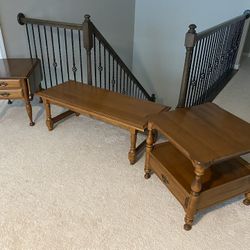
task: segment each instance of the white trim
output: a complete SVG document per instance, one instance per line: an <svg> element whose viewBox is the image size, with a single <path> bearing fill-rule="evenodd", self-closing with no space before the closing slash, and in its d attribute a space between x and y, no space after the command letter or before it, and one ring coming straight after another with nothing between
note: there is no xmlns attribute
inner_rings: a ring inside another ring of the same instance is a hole
<svg viewBox="0 0 250 250"><path fill-rule="evenodd" d="M234 67L235 70L239 70L240 66L240 64L235 64Z"/></svg>
<svg viewBox="0 0 250 250"><path fill-rule="evenodd" d="M0 29L0 59L5 58L6 58L6 53L5 49L4 42L1 30L1 26Z"/></svg>

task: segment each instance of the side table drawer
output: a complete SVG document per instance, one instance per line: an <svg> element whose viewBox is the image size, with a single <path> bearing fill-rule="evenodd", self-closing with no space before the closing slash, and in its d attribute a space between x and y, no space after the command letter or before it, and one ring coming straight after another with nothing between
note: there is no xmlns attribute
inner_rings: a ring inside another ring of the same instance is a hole
<svg viewBox="0 0 250 250"><path fill-rule="evenodd" d="M14 99L23 98L23 93L22 89L8 89L4 90L0 89L0 99Z"/></svg>
<svg viewBox="0 0 250 250"><path fill-rule="evenodd" d="M19 88L17 89L21 88L21 80L8 80L10 79L6 80L2 79L0 81L0 90L4 89L15 88Z"/></svg>

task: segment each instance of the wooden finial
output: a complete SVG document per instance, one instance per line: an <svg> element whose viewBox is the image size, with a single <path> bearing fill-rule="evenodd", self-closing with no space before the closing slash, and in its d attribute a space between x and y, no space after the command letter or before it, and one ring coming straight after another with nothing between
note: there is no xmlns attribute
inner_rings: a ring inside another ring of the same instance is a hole
<svg viewBox="0 0 250 250"><path fill-rule="evenodd" d="M24 25L24 22L21 20L25 18L25 15L23 13L19 13L17 16L17 20L20 25Z"/></svg>
<svg viewBox="0 0 250 250"><path fill-rule="evenodd" d="M90 21L90 17L92 17L88 14L86 14L85 16L84 14L85 21Z"/></svg>
<svg viewBox="0 0 250 250"><path fill-rule="evenodd" d="M243 14L247 17L245 18L249 18L250 16L250 10L248 9L246 10L245 10Z"/></svg>
<svg viewBox="0 0 250 250"><path fill-rule="evenodd" d="M190 24L189 27L188 33L190 33L195 34L196 32L196 30L194 30L198 27L194 24Z"/></svg>

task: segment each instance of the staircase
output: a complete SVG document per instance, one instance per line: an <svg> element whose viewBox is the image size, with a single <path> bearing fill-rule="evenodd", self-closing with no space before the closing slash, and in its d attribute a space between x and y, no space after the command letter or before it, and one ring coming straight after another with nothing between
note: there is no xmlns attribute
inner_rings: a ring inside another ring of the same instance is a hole
<svg viewBox="0 0 250 250"><path fill-rule="evenodd" d="M85 15L85 19L82 24L78 24L30 18L25 17L24 13L19 13L17 17L19 24L25 25L26 32L30 56L32 58L39 58L41 61L43 76L42 88L46 89L55 86L67 80L73 80L127 95L140 99L145 99L151 101L155 101L155 96L148 93L139 82L130 70L90 19L90 15Z"/></svg>

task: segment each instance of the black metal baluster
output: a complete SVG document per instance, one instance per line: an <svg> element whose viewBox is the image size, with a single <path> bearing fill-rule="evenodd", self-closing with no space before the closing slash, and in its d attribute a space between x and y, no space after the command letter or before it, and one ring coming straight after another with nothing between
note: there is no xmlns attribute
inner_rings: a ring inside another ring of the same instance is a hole
<svg viewBox="0 0 250 250"><path fill-rule="evenodd" d="M75 62L75 58L74 43L73 31L71 28L71 40L72 54L72 64L73 62L72 68L74 79L75 82L76 80L76 72L77 70Z"/></svg>
<svg viewBox="0 0 250 250"><path fill-rule="evenodd" d="M128 74L126 74L126 94L129 95L128 86L129 86L128 79Z"/></svg>
<svg viewBox="0 0 250 250"><path fill-rule="evenodd" d="M129 95L132 96L132 79L130 77L129 86Z"/></svg>
<svg viewBox="0 0 250 250"><path fill-rule="evenodd" d="M193 100L195 97L195 90L197 85L198 79L198 71L199 61L201 49L202 40L199 40L195 46L195 53L197 53L195 57L194 68L193 74L192 77L194 78L190 79L190 89L188 95L188 107L193 105Z"/></svg>
<svg viewBox="0 0 250 250"><path fill-rule="evenodd" d="M26 24L25 27L26 27L26 31L28 42L29 51L30 55L30 58L33 58L32 54L31 45L29 33L28 24Z"/></svg>
<svg viewBox="0 0 250 250"><path fill-rule="evenodd" d="M45 26L44 27L44 35L46 48L47 56L48 69L49 73L50 83L51 88L53 85L51 72L50 63L50 59L48 46L47 35L47 30Z"/></svg>
<svg viewBox="0 0 250 250"><path fill-rule="evenodd" d="M83 84L83 70L82 55L82 47L81 49L82 45L81 38L81 33L79 29L78 31L79 46L79 52L80 66L81 81Z"/></svg>
<svg viewBox="0 0 250 250"><path fill-rule="evenodd" d="M103 47L104 51L104 87L106 90L106 84L107 80L106 76L107 78L106 71L106 51L105 47Z"/></svg>
<svg viewBox="0 0 250 250"><path fill-rule="evenodd" d="M119 93L122 93L122 69L120 65L118 66L120 66L119 69L120 69L119 72Z"/></svg>
<svg viewBox="0 0 250 250"><path fill-rule="evenodd" d="M93 42L94 48L94 69L95 81L95 85L97 88L97 73L96 70L97 72L96 67L97 67L96 60L97 62L96 55L96 38L95 34L93 34L93 38L94 44Z"/></svg>
<svg viewBox="0 0 250 250"><path fill-rule="evenodd" d="M215 38L215 33L214 33L209 36L209 45L207 49L208 53L206 62L205 77L200 100L200 103L204 103L205 101L205 97L208 86L208 80L210 76L211 71L210 71L212 66L211 64L212 52L214 44Z"/></svg>
<svg viewBox="0 0 250 250"><path fill-rule="evenodd" d="M118 73L119 75L118 68L118 63L116 60L116 92L118 92L118 84L119 86L118 81Z"/></svg>
<svg viewBox="0 0 250 250"><path fill-rule="evenodd" d="M221 34L219 30L217 31L216 32L214 45L212 58L211 65L212 65L211 69L211 73L209 79L208 86L206 92L205 100L207 100L207 95L209 91L213 84L214 74L215 74L216 66L215 68L216 63L217 59L216 61L217 55L218 45L220 41Z"/></svg>
<svg viewBox="0 0 250 250"><path fill-rule="evenodd" d="M190 71L190 75L188 85L187 91L187 95L185 103L185 107L189 107L190 105L191 93L194 86L193 86L196 82L197 81L196 79L195 70L196 72L197 56L198 50L200 45L199 40L194 47L193 53L191 66Z"/></svg>
<svg viewBox="0 0 250 250"><path fill-rule="evenodd" d="M110 57L111 57L110 53L107 54L109 54L108 58L109 72L108 71L109 77L109 82L108 80L109 89L110 91L111 77L111 64L110 66L111 62Z"/></svg>
<svg viewBox="0 0 250 250"><path fill-rule="evenodd" d="M114 56L113 58L113 62L112 67L113 65L112 75L113 73L112 78L112 91L114 91L115 79L115 69L114 60Z"/></svg>
<svg viewBox="0 0 250 250"><path fill-rule="evenodd" d="M101 47L101 43L99 39L98 43L99 41L98 45L99 51L99 64L98 68L99 72L99 87L102 88L102 73L103 69L102 65L102 61L101 52L102 54Z"/></svg>
<svg viewBox="0 0 250 250"><path fill-rule="evenodd" d="M133 80L133 97L136 97L135 86L136 86Z"/></svg>
<svg viewBox="0 0 250 250"><path fill-rule="evenodd" d="M224 27L220 32L221 32L220 43L219 41L218 48L217 59L218 65L214 75L213 84L212 88L214 89L216 83L219 78L221 63L222 47L224 40L226 31Z"/></svg>
<svg viewBox="0 0 250 250"><path fill-rule="evenodd" d="M43 51L43 47L41 37L40 25L37 25L38 30L38 34L40 47L41 58L42 66L43 77L45 85L46 90L47 88L47 82L45 68L44 58Z"/></svg>
<svg viewBox="0 0 250 250"><path fill-rule="evenodd" d="M201 92L203 85L205 76L204 67L206 59L207 51L207 47L209 39L210 38L207 37L203 38L204 42L200 64L200 69L198 77L199 81L198 80L198 85L196 91L196 96L195 105L200 104L200 98L202 94Z"/></svg>
<svg viewBox="0 0 250 250"><path fill-rule="evenodd" d="M123 71L122 78L122 93L125 94L126 94L126 90L125 87L126 89L125 82L125 72L123 69L122 73Z"/></svg>
<svg viewBox="0 0 250 250"><path fill-rule="evenodd" d="M36 42L34 30L34 25L33 24L31 25L32 29L33 42L35 53L35 57L38 58L37 53Z"/></svg>
<svg viewBox="0 0 250 250"><path fill-rule="evenodd" d="M205 60L203 70L203 80L202 85L200 90L199 99L199 104L203 103L203 98L205 93L204 93L207 87L207 78L209 63L209 59L211 52L211 47L213 39L212 35L208 35L210 36L207 36L208 42L206 48L206 54L204 60Z"/></svg>
<svg viewBox="0 0 250 250"><path fill-rule="evenodd" d="M236 49L235 49L237 37L239 30L240 27L239 26L237 22L236 24L232 24L231 27L231 31L229 35L228 44L228 48L230 51L230 56L228 57L228 61L226 67L229 70L233 70L233 66L232 64L235 52Z"/></svg>
<svg viewBox="0 0 250 250"><path fill-rule="evenodd" d="M202 80L201 78L201 74L204 61L204 57L206 45L207 39L205 38L204 37L201 41L201 51L199 57L198 65L197 78L197 84L195 90L195 95L192 101L192 105L196 105L196 103L199 98L199 91Z"/></svg>
<svg viewBox="0 0 250 250"><path fill-rule="evenodd" d="M70 80L69 67L68 53L67 42L67 35L65 27L64 30L64 41L65 47L66 61L66 65L68 78L68 82Z"/></svg>
<svg viewBox="0 0 250 250"><path fill-rule="evenodd" d="M64 81L63 71L62 58L61 49L60 34L58 26L57 28L57 39L58 43L59 57L60 67L61 75L61 79L63 83Z"/></svg>
<svg viewBox="0 0 250 250"><path fill-rule="evenodd" d="M58 85L57 70L57 64L55 54L54 42L53 31L52 27L50 27L51 40L52 48L53 60L53 64L55 76L56 85Z"/></svg>

